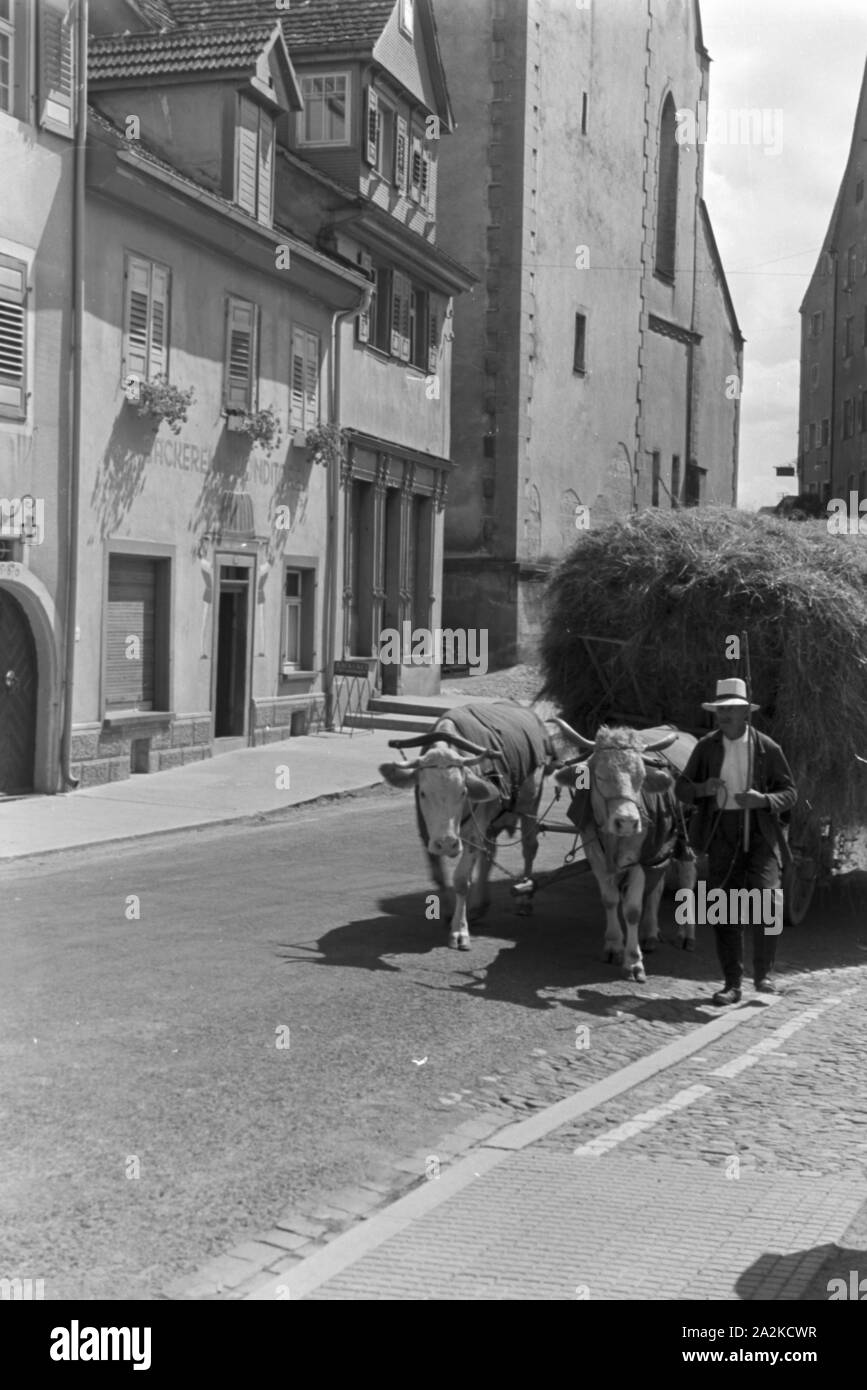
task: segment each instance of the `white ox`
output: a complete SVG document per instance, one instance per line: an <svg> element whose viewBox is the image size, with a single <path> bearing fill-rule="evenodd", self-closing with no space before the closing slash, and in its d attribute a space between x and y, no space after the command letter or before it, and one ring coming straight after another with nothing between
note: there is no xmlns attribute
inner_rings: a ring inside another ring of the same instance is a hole
<svg viewBox="0 0 867 1390"><path fill-rule="evenodd" d="M673 775L668 769L646 763L646 755L665 749L677 772L683 769L696 739L680 730L660 728L638 732L625 728L600 728L595 742L586 739L558 718L555 722L568 740L582 748L589 774L589 798L580 825L585 853L599 885L606 913L603 960L623 966L626 978L645 983L642 946L650 953L659 943L658 910L665 884L666 869L679 835L678 811L673 792ZM696 880L695 861L685 857L680 863L680 886L694 889ZM689 912L690 921L680 932L681 943L687 950L694 947L694 914ZM569 770L558 772L555 780L574 783L575 773Z"/></svg>
<svg viewBox="0 0 867 1390"><path fill-rule="evenodd" d="M381 764L379 771L390 785L401 788L415 787L418 826L437 886L454 888L454 908L450 925L449 946L469 950L468 901L478 866L477 895L470 916L476 921L489 907L488 879L497 836L504 830L512 833L520 820L525 878L530 875L538 846L537 813L546 765L547 737L543 723L531 710L514 705L492 705L484 708L471 706L450 712L439 719L430 733L416 739L393 741L391 747L425 746L425 752L413 762ZM517 759L502 751L495 728L487 746L469 741L460 731L472 715L483 715L489 726L502 722L504 735L518 736L522 749ZM483 762L489 764L485 776L476 771Z"/></svg>

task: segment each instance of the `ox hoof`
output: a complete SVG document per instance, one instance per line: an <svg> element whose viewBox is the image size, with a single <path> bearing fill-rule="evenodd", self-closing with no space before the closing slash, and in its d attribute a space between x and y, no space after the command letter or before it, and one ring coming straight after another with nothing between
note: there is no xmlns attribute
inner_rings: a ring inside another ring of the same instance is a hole
<svg viewBox="0 0 867 1390"><path fill-rule="evenodd" d="M609 949L604 952L603 957L603 961L608 964L613 964L619 966L623 964L623 952Z"/></svg>
<svg viewBox="0 0 867 1390"><path fill-rule="evenodd" d="M625 969L625 974L626 978L638 983L646 983L646 975L643 966L639 965L633 965Z"/></svg>

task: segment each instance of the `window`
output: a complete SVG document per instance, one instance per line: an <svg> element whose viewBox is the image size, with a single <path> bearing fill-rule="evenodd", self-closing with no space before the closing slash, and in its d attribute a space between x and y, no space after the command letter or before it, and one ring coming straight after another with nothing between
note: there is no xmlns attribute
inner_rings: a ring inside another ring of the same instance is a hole
<svg viewBox="0 0 867 1390"><path fill-rule="evenodd" d="M382 352L389 353L391 346L391 287L392 271L387 267L378 263L375 268L375 288L372 297L370 312L370 343Z"/></svg>
<svg viewBox="0 0 867 1390"><path fill-rule="evenodd" d="M300 327L295 327L292 332L290 426L294 430L309 430L319 423L320 403L319 383L320 373L320 340L318 334Z"/></svg>
<svg viewBox="0 0 867 1390"><path fill-rule="evenodd" d="M671 483L671 495L672 507L675 508L679 505L680 499L680 456L672 456Z"/></svg>
<svg viewBox="0 0 867 1390"><path fill-rule="evenodd" d="M273 202L273 174L274 118L246 96L240 96L236 132L235 167L235 203L264 225L271 226Z"/></svg>
<svg viewBox="0 0 867 1390"><path fill-rule="evenodd" d="M421 195L424 163L421 137L413 136L411 142L410 175L410 197L416 202L421 202Z"/></svg>
<svg viewBox="0 0 867 1390"><path fill-rule="evenodd" d="M160 374L168 378L170 306L170 272L168 268L134 255L127 255L125 266L125 304L122 373L122 382L132 375L149 381Z"/></svg>
<svg viewBox="0 0 867 1390"><path fill-rule="evenodd" d="M573 354L573 373L584 375L586 371L585 353L586 349L586 316L582 313L575 313L575 320Z"/></svg>
<svg viewBox="0 0 867 1390"><path fill-rule="evenodd" d="M0 254L0 418L26 419L26 361L27 327L26 296L27 292L27 265L20 260Z"/></svg>
<svg viewBox="0 0 867 1390"><path fill-rule="evenodd" d="M854 316L847 316L845 320L844 331L844 356L851 356L853 351L854 323Z"/></svg>
<svg viewBox="0 0 867 1390"><path fill-rule="evenodd" d="M673 282L675 271L675 258L678 184L678 147L676 139L676 124L674 100L669 92L664 103L660 126L658 161L657 219L655 268L657 275Z"/></svg>
<svg viewBox="0 0 867 1390"><path fill-rule="evenodd" d="M823 312L819 311L812 314L811 323L811 336L815 338L820 336L823 330Z"/></svg>
<svg viewBox="0 0 867 1390"><path fill-rule="evenodd" d="M75 6L68 0L40 0L38 11L39 55L39 120L42 127L70 139L74 137L73 105L75 89Z"/></svg>
<svg viewBox="0 0 867 1390"><path fill-rule="evenodd" d="M138 555L112 554L109 558L108 600L106 614L105 704L107 708L150 710L168 707L165 674L167 666L169 561Z"/></svg>
<svg viewBox="0 0 867 1390"><path fill-rule="evenodd" d="M843 438L847 439L853 436L854 430L854 398L846 398L843 403Z"/></svg>
<svg viewBox="0 0 867 1390"><path fill-rule="evenodd" d="M314 559L299 556L288 558L284 570L281 621L281 640L280 651L281 673L284 677L299 671L311 672L314 668L314 616L316 571Z"/></svg>
<svg viewBox="0 0 867 1390"><path fill-rule="evenodd" d="M410 338L410 314L412 295L412 286L407 277L396 270L392 275L391 335L390 342L391 355L406 361L410 360L411 347Z"/></svg>
<svg viewBox="0 0 867 1390"><path fill-rule="evenodd" d="M367 88L366 95L365 125L364 136L364 149L366 162L371 166L375 166L378 154L379 132L379 99L377 91L372 86Z"/></svg>
<svg viewBox="0 0 867 1390"><path fill-rule="evenodd" d="M816 446L816 422L810 422L808 429L808 450L813 450Z"/></svg>
<svg viewBox="0 0 867 1390"><path fill-rule="evenodd" d="M828 446L830 439L830 419L826 417L822 419L821 426L821 442L822 446Z"/></svg>
<svg viewBox="0 0 867 1390"><path fill-rule="evenodd" d="M658 507L659 503L660 467L660 460L661 456L659 451L652 452L652 490L651 505Z"/></svg>
<svg viewBox="0 0 867 1390"><path fill-rule="evenodd" d="M376 168L381 177L391 183L395 176L395 154L396 112L380 100L379 106L378 131L378 142Z"/></svg>
<svg viewBox="0 0 867 1390"><path fill-rule="evenodd" d="M426 371L428 364L428 296L426 292L413 287L411 291L409 328L410 346L410 361L412 365Z"/></svg>
<svg viewBox="0 0 867 1390"><path fill-rule="evenodd" d="M327 73L302 77L301 82L304 109L299 118L299 143L313 145L346 145L349 140L349 111L350 79L347 73Z"/></svg>
<svg viewBox="0 0 867 1390"><path fill-rule="evenodd" d="M850 287L854 284L856 277L856 267L857 259L856 248L854 245L849 248L847 253L846 274L846 288Z"/></svg>
<svg viewBox="0 0 867 1390"><path fill-rule="evenodd" d="M12 0L0 0L0 111L13 112L14 79L14 26L12 10Z"/></svg>
<svg viewBox="0 0 867 1390"><path fill-rule="evenodd" d="M399 26L402 33L409 38L413 38L414 20L414 0L400 0L399 13Z"/></svg>
<svg viewBox="0 0 867 1390"><path fill-rule="evenodd" d="M226 300L223 408L229 411L255 412L257 381L256 373L257 351L258 307L254 304L230 295Z"/></svg>
<svg viewBox="0 0 867 1390"><path fill-rule="evenodd" d="M282 663L283 671L301 669L301 636L302 578L300 570L287 569L284 578L283 622L282 633Z"/></svg>

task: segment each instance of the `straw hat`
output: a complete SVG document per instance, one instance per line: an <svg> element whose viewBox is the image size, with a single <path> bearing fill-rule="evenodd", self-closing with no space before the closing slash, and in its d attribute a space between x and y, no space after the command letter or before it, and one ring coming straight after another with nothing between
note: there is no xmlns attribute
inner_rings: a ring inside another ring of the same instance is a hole
<svg viewBox="0 0 867 1390"><path fill-rule="evenodd" d="M745 682L739 678L728 678L717 681L715 701L701 703L704 710L713 710L723 708L749 707L753 711L759 710L761 706L748 700Z"/></svg>

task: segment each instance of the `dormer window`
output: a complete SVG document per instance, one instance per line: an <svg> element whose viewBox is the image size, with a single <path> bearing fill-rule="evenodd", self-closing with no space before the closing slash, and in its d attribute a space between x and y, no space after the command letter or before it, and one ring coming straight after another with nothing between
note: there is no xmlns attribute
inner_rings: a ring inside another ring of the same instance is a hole
<svg viewBox="0 0 867 1390"><path fill-rule="evenodd" d="M238 118L236 128L234 200L238 205L261 223L270 226L273 218L274 120L271 115L248 97L239 95Z"/></svg>
<svg viewBox="0 0 867 1390"><path fill-rule="evenodd" d="M299 145L338 146L349 144L349 115L350 79L348 73L324 73L302 77L301 82L304 109L299 118Z"/></svg>
<svg viewBox="0 0 867 1390"><path fill-rule="evenodd" d="M414 21L414 0L399 0L399 26L402 33L407 37L411 39L413 37Z"/></svg>

